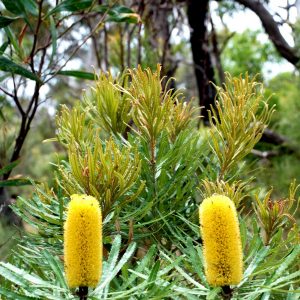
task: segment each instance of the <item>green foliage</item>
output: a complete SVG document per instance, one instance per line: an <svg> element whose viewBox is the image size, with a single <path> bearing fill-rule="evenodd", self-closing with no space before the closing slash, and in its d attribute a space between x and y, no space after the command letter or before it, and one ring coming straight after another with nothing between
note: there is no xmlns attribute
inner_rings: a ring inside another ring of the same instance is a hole
<svg viewBox="0 0 300 300"><path fill-rule="evenodd" d="M299 128L299 115L300 111L299 98L300 97L299 90L300 83L298 74L286 72L276 76L269 81L266 87L266 93L269 95L273 94L271 99L271 103L276 103L276 111L273 116L271 123L271 129L285 138L285 142L281 145L273 146L266 143L259 143L256 148L262 151L274 152L275 156L258 161L256 165L261 171L256 172L257 181L264 185L266 190L271 186L274 187L273 191L277 198L284 198L288 192L290 183L293 178L300 178L299 168L297 168L299 159L299 146L300 141Z"/></svg>
<svg viewBox="0 0 300 300"><path fill-rule="evenodd" d="M124 134L127 128L127 124L129 123L130 119L130 113L131 107L128 95L115 88L116 85L126 86L127 79L127 75L120 76L114 80L111 74L106 75L102 73L97 80L96 87L91 89L91 95L85 95L85 99L87 108L95 121L97 121L100 127L107 132L113 132L115 135L120 134Z"/></svg>
<svg viewBox="0 0 300 300"><path fill-rule="evenodd" d="M252 76L258 74L262 77L263 65L267 62L274 62L279 61L279 58L274 47L269 41L264 42L260 42L259 35L262 32L257 31L247 30L242 33L235 33L228 43L226 47L222 53L222 58L223 66L224 70L230 73L234 76L238 76L243 73L248 72Z"/></svg>
<svg viewBox="0 0 300 300"><path fill-rule="evenodd" d="M218 88L218 107L210 113L211 129L198 129L196 125L195 109L188 103L183 102L181 92L163 89L159 65L155 71L140 68L126 71L124 75L114 79L111 74L99 74L97 85L85 94L85 99L72 109L63 106L57 118L57 141L68 150L67 160L58 159L56 166L56 187L51 189L45 185L35 186L36 192L30 200L21 196L13 207L14 211L35 229L35 233L22 237L9 262L0 263L1 284L0 293L6 299L75 299L77 290L68 288L64 279L63 262L63 226L70 195L74 193L85 193L95 196L101 204L103 212L103 242L104 251L103 274L98 286L93 290L89 289L89 299L228 299L221 287L214 288L208 285L204 272L204 263L197 211L202 198L217 192L227 195L239 206L243 204L251 180L240 166L245 156L251 151L269 120L272 113L262 96L262 87L246 76L237 78L228 76L225 88ZM289 225L285 216L293 216L292 205L296 200L296 187L294 183L284 209L278 204L258 201L255 210L239 215L244 258L244 277L239 285L231 288L231 299L292 299L297 296L300 273L298 262L300 253L299 240L299 228ZM278 217L278 221L269 234L268 243L262 238L265 228L265 212L270 212L270 218Z"/></svg>
<svg viewBox="0 0 300 300"><path fill-rule="evenodd" d="M100 201L104 217L114 208L116 212L122 210L125 204L134 200L141 192L144 186L142 182L138 185L137 190L133 190L137 183L141 167L139 156L137 152L125 147L119 149L113 140L108 140L104 146L101 145L100 139L96 137L93 145L86 146L82 146L72 142L68 148L69 168L60 167L61 178L60 183L61 187L70 195L80 191L80 193L92 195Z"/></svg>
<svg viewBox="0 0 300 300"><path fill-rule="evenodd" d="M267 193L262 202L256 195L256 201L254 207L257 216L263 229L263 238L265 245L269 244L271 239L276 232L281 228L285 227L292 227L293 224L296 225L296 219L294 218L299 208L300 200L299 198L296 202L295 195L300 185L296 186L294 181L290 186L289 197L285 199L275 200L271 200L272 189Z"/></svg>
<svg viewBox="0 0 300 300"><path fill-rule="evenodd" d="M234 78L227 76L224 88L217 88L218 100L216 104L216 108L212 108L209 115L210 123L212 128L211 133L211 146L218 159L219 170L218 178L222 179L228 175L227 172L236 168L236 164L243 159L246 155L250 153L254 146L260 139L264 130L269 122L274 108L269 109L267 103L263 99L263 95L262 86L256 83L254 79L250 80L247 74L245 79L239 78Z"/></svg>
<svg viewBox="0 0 300 300"><path fill-rule="evenodd" d="M66 71L61 71L57 72L58 75L62 75L72 77L84 79L91 80L95 80L95 74L78 70L64 70Z"/></svg>
<svg viewBox="0 0 300 300"><path fill-rule="evenodd" d="M13 74L17 74L30 79L32 80L39 81L39 78L34 74L26 69L20 65L19 65L4 57L0 57L0 70L7 72L11 72Z"/></svg>

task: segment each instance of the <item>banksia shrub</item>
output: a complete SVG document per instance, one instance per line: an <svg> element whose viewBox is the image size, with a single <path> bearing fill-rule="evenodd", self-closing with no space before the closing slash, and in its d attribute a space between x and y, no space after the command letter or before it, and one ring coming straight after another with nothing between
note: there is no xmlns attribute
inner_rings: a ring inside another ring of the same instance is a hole
<svg viewBox="0 0 300 300"><path fill-rule="evenodd" d="M242 278L243 261L241 241L237 214L234 203L227 197L220 195L215 195L205 199L201 205L199 211L201 231L204 247L205 271L208 283L213 286L222 286L238 284Z"/></svg>
<svg viewBox="0 0 300 300"><path fill-rule="evenodd" d="M77 194L71 196L71 200L69 204L66 221L64 227L64 254L66 278L70 288L81 287L95 287L97 284L100 278L102 270L102 219L101 212L98 201L94 197L85 195L75 195Z"/></svg>

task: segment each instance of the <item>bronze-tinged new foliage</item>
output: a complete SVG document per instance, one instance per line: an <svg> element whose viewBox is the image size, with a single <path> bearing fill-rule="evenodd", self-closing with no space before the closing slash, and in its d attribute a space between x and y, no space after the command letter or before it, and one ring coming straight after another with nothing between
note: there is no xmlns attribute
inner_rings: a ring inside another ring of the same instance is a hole
<svg viewBox="0 0 300 300"><path fill-rule="evenodd" d="M205 178L202 182L203 191L202 193L205 199L206 198L210 197L216 194L220 194L226 196L233 201L237 209L238 208L239 208L247 194L245 191L249 182L249 181L245 182L241 181L242 180L231 182L233 183L226 182L222 180L212 181L210 181L206 179Z"/></svg>
<svg viewBox="0 0 300 300"><path fill-rule="evenodd" d="M140 66L136 69L128 69L128 72L131 83L127 89L125 89L120 86L118 87L122 92L127 94L131 98L132 106L132 119L138 130L139 134L152 143L157 140L162 131L166 129L169 133L171 137L177 136L179 132L187 127L195 117L194 113L197 109L192 107L191 103L187 104L182 97L182 91L180 90L175 91L169 88L170 80L163 86L162 81L165 79L161 77L161 66L157 65L156 71L151 71L150 67L143 70Z"/></svg>
<svg viewBox="0 0 300 300"><path fill-rule="evenodd" d="M181 131L187 128L192 124L194 120L198 119L199 111L198 107L194 107L192 101L188 102L188 103L183 101L183 99L178 100L177 97L181 96L180 95L179 93L176 98L172 109L170 113L170 116L171 120L167 129L171 138L171 141L174 141Z"/></svg>
<svg viewBox="0 0 300 300"><path fill-rule="evenodd" d="M35 193L29 200L20 196L11 208L26 222L35 228L35 234L25 234L8 262L0 261L0 299L76 299L138 299L237 299L241 300L268 299L291 299L297 296L300 277L299 264L299 228L292 222L300 200L295 202L296 184L291 185L290 198L271 202L269 197L255 205L256 215L248 210L238 223L236 210L240 208L243 198L258 181L253 180L241 165L241 160L250 150L265 126L258 121L267 121L268 110L259 99L261 94L256 85L247 79L228 79L225 90L221 88L218 109L211 114L212 128L197 128L192 103L185 104L180 92L162 88L159 68L155 71L137 69L126 71L128 82L121 82L108 74L98 76L93 96L87 92L86 99L71 109L64 106L57 119L57 139L68 151L66 157L58 157L55 177L57 185L50 189L47 185L34 185ZM101 225L106 252L101 255ZM199 209L200 227L197 218L198 202L206 197ZM266 232L268 236L263 242L261 234ZM100 281L102 259L103 275ZM121 110L123 104L129 109Z"/></svg>
<svg viewBox="0 0 300 300"><path fill-rule="evenodd" d="M199 211L201 235L203 240L203 250L205 265L205 272L208 283L213 286L237 285L242 280L243 270L243 257L238 218L235 206L233 202L228 197L220 195L215 195L205 199L200 206Z"/></svg>
<svg viewBox="0 0 300 300"><path fill-rule="evenodd" d="M102 269L102 219L101 212L98 201L93 197L86 195L79 195L73 194L71 198L68 208L66 221L64 225L64 252L65 272L67 281L70 288L81 287L96 287L101 275Z"/></svg>
<svg viewBox="0 0 300 300"><path fill-rule="evenodd" d="M77 146L86 143L91 143L94 139L95 132L93 131L91 123L87 119L86 113L80 109L78 105L71 109L69 109L66 105L62 105L60 113L56 116L57 136L57 140L63 145L67 147L72 142L76 142Z"/></svg>
<svg viewBox="0 0 300 300"><path fill-rule="evenodd" d="M113 78L111 73L106 74L102 72L97 79L95 87L91 87L91 91L86 93L84 97L84 100L87 106L88 111L92 114L93 120L95 120L103 130L109 134L124 134L127 127L130 122L131 117L130 112L132 108L130 98L126 93L122 93L116 86L121 86L125 89L128 85L128 75L124 73L120 76Z"/></svg>
<svg viewBox="0 0 300 300"><path fill-rule="evenodd" d="M140 193L143 189L144 183L138 180L141 167L141 163L137 151L128 147L119 148L115 142L111 139L103 145L98 137L94 137L94 146L88 146L84 145L80 149L76 143L71 143L68 148L70 168L67 169L60 166L60 172L62 177L61 184L62 188L70 195L79 191L93 196L99 199L101 205L104 218L113 208L120 211L125 204L134 200ZM128 193L131 189L132 193Z"/></svg>
<svg viewBox="0 0 300 300"><path fill-rule="evenodd" d="M293 225L298 225L295 218L300 204L300 197L296 201L295 195L300 185L296 185L295 180L290 184L289 195L287 198L276 200L271 200L272 189L267 193L262 201L259 198L256 194L256 200L253 206L256 214L260 222L263 229L263 240L265 245L268 245L271 241L272 238L279 229L287 228L291 229Z"/></svg>
<svg viewBox="0 0 300 300"><path fill-rule="evenodd" d="M224 87L217 87L217 95L216 108L212 107L209 116L211 128L211 147L218 160L220 170L218 175L220 179L224 179L224 177L229 170L234 168L246 155L250 153L254 146L260 139L264 130L269 122L274 108L269 108L268 103L263 98L263 88L262 84L255 82L255 78L251 80L247 74L245 78L239 77L232 77L227 74Z"/></svg>
<svg viewBox="0 0 300 300"><path fill-rule="evenodd" d="M156 140L161 132L169 125L170 119L169 114L173 104L171 95L172 91L163 90L160 76L161 66L158 65L156 71L152 72L149 68L143 71L141 67L129 71L131 76L132 83L129 90L129 94L131 95L133 107L133 113L132 115L134 123L137 127L141 135L147 138L152 144Z"/></svg>

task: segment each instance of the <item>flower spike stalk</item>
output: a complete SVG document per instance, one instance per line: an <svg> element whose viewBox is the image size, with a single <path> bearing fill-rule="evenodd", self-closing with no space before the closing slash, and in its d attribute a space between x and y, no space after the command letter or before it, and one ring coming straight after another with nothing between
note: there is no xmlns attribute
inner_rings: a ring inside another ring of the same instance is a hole
<svg viewBox="0 0 300 300"><path fill-rule="evenodd" d="M203 201L199 209L200 224L200 228L204 246L203 250L205 265L205 272L208 283L212 286L220 286L224 287L237 284L242 280L243 266L243 259L239 225L236 209L234 204L228 197L220 195L213 195Z"/></svg>
<svg viewBox="0 0 300 300"><path fill-rule="evenodd" d="M102 269L102 219L101 212L98 201L92 196L74 194L71 196L71 200L69 204L66 221L64 227L64 252L65 270L67 282L70 288L79 287L80 298L85 299L86 295L82 295L83 293L87 294L88 287L96 287L101 275Z"/></svg>

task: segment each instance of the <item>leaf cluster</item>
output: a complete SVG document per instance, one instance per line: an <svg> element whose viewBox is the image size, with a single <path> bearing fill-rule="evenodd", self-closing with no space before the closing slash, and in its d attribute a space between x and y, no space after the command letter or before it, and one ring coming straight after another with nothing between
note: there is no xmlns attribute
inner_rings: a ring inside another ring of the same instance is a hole
<svg viewBox="0 0 300 300"><path fill-rule="evenodd" d="M211 129L196 128L195 108L184 102L180 91L174 91L163 87L160 71L159 66L155 71L140 69L128 70L116 79L110 74L99 74L96 86L86 93L84 101L71 109L64 106L57 118L57 139L68 151L67 159L58 161L56 167L56 186L52 189L45 186L36 186L36 194L29 200L20 197L12 209L35 229L35 234L28 234L21 239L9 262L0 264L0 268L3 284L0 289L0 294L9 299L75 299L76 289L71 290L66 286L63 269L63 226L70 195L74 193L85 193L95 196L100 202L103 212L103 246L104 250L103 275L97 287L89 292L89 299L223 299L227 298L221 287L213 288L208 285L204 272L204 262L198 218L198 206L202 199L215 193L226 194L239 207L243 204L251 180L239 165L258 141L273 112L262 98L261 86L248 78L227 78L226 86L218 89L218 102L210 113ZM241 235L244 255L244 274L242 282L238 286L232 287L231 299L297 299L300 272L298 263L300 252L298 239L299 229L291 226L283 227L289 213L292 217L296 188L294 184L284 206L266 201L256 203L255 209L247 214L239 213ZM262 239L267 223L275 217L279 220L272 229L267 243Z"/></svg>

